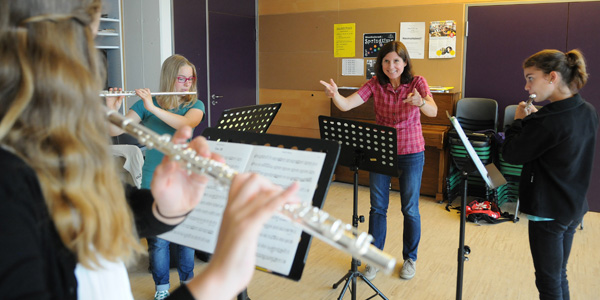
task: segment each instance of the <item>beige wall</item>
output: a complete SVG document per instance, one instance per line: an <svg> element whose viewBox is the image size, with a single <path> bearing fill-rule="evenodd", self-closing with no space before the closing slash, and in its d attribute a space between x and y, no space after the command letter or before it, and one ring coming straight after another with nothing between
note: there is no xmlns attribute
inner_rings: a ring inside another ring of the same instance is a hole
<svg viewBox="0 0 600 300"><path fill-rule="evenodd" d="M366 81L365 76L342 76L342 59L334 57L333 24L348 23L356 23L356 41L355 58L362 58L362 37L364 33L396 32L398 37L401 22L424 22L428 26L431 21L453 20L457 23L456 57L449 59L429 59L427 53L429 38L425 43L426 59L413 60L415 74L424 76L430 85L450 86L454 87L453 92L461 92L462 87L465 25L465 9L467 4L558 2L566 1L471 1L409 0L403 1L391 0L259 0L259 103L284 102L269 132L300 136L318 137L318 129L317 118L319 114L329 115L328 102L318 81L333 78L339 86L347 86L358 87ZM306 122L298 122L292 119L283 119L291 116L300 116L311 121L307 128ZM306 98L302 95L313 95Z"/></svg>
<svg viewBox="0 0 600 300"><path fill-rule="evenodd" d="M546 3L555 2L567 2L564 0L539 0L525 1L503 0L472 0L470 1L458 0L364 0L274 0L259 0L259 15L284 14L324 11L336 11L375 8L405 6L427 5L448 4L468 4L513 3L529 3L542 2ZM596 0L581 0L576 2L592 1Z"/></svg>

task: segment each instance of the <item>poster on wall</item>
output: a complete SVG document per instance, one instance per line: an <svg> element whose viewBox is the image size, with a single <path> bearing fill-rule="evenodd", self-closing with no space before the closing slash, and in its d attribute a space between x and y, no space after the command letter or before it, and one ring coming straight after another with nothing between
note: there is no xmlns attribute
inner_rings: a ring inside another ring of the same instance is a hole
<svg viewBox="0 0 600 300"><path fill-rule="evenodd" d="M388 42L396 40L396 32L390 33L365 33L363 36L363 42L364 46L363 57L377 57L379 50L382 46Z"/></svg>
<svg viewBox="0 0 600 300"><path fill-rule="evenodd" d="M358 58L360 59L342 59L342 76L363 76L364 72L364 63L363 59Z"/></svg>
<svg viewBox="0 0 600 300"><path fill-rule="evenodd" d="M347 23L345 24L334 24L334 57L355 57L355 23Z"/></svg>
<svg viewBox="0 0 600 300"><path fill-rule="evenodd" d="M375 70L376 59L367 59L366 62L366 79L370 79L376 75Z"/></svg>
<svg viewBox="0 0 600 300"><path fill-rule="evenodd" d="M429 30L429 58L454 58L456 55L456 22L451 20L445 21L432 21Z"/></svg>
<svg viewBox="0 0 600 300"><path fill-rule="evenodd" d="M426 31L425 22L401 22L400 28L400 32L399 41L403 43L406 47L408 51L409 55L411 59L425 59L424 51L425 53L425 39Z"/></svg>

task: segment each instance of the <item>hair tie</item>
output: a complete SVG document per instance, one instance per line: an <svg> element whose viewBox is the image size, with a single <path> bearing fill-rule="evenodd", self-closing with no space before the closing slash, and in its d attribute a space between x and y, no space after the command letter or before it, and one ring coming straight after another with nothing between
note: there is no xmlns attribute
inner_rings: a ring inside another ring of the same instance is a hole
<svg viewBox="0 0 600 300"><path fill-rule="evenodd" d="M177 219L188 216L193 210L193 209L186 213L182 215L176 216L166 216L161 213L158 207L158 205L155 205L156 211L158 215L166 219Z"/></svg>

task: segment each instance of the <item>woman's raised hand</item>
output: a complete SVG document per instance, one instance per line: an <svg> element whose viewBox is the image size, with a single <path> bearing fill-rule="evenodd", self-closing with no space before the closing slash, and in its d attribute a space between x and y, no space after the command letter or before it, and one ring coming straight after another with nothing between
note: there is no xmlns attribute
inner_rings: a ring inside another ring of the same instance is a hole
<svg viewBox="0 0 600 300"><path fill-rule="evenodd" d="M328 83L322 80L320 80L320 82L325 88L325 94L326 92L327 97L332 98L338 93L338 87L334 81L332 80L334 79L330 79L330 82Z"/></svg>

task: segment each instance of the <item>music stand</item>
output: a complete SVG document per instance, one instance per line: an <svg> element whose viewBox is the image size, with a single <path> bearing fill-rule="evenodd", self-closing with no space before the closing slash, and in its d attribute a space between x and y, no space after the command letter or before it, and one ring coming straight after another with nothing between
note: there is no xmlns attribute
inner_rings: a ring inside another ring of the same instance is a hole
<svg viewBox="0 0 600 300"><path fill-rule="evenodd" d="M325 159L312 200L312 205L316 207L322 208L333 174L340 152L340 147L336 142L307 138L268 134L263 134L252 132L244 132L236 130L227 130L215 128L206 128L201 134L209 140L213 140L258 145L271 145L277 147L279 146L290 149L308 150L326 153ZM271 271L271 273L285 277L297 281L301 278L308 255L308 251L312 240L312 236L303 231L297 248L292 267L288 276ZM236 300L250 300L247 293L247 288L237 296Z"/></svg>
<svg viewBox="0 0 600 300"><path fill-rule="evenodd" d="M273 103L271 104L266 104L247 106L227 109L223 111L221 116L217 123L216 129L232 130L259 133L266 133L281 106L281 103ZM251 300L248 296L247 289L245 289L237 298L237 300Z"/></svg>
<svg viewBox="0 0 600 300"><path fill-rule="evenodd" d="M265 133L271 124L281 106L281 103L272 103L270 104L265 104L248 106L228 109L223 111L221 116L215 128L222 129L228 129L248 132Z"/></svg>
<svg viewBox="0 0 600 300"><path fill-rule="evenodd" d="M399 176L396 164L397 156L397 142L396 129L380 125L324 116L319 116L320 135L322 139L338 141L342 148L339 160L339 164L349 167L354 173L354 187L353 208L352 225L357 229L359 221L364 223L364 216L358 216L358 169L370 171L395 177ZM338 299L342 299L351 282L351 289L352 299L356 300L356 276L361 278L377 293L367 299L370 299L378 295L384 299L388 299L361 273L357 270L358 260L353 257L351 263L351 268L346 275L333 285L334 290L343 281L347 281Z"/></svg>
<svg viewBox="0 0 600 300"><path fill-rule="evenodd" d="M458 300L462 299L463 274L464 270L464 261L469 259L465 256L471 253L470 247L464 244L465 234L467 197L468 179L468 175L476 171L481 175L487 186L493 189L508 183L492 162L485 167L467 137L458 121L454 116L450 116L448 112L446 112L447 115L458 134L463 145L467 151L467 155L470 159L459 163L458 161L454 160L455 164L461 173L461 177L463 182L463 192L461 204L460 221L460 227L457 276L456 299Z"/></svg>

